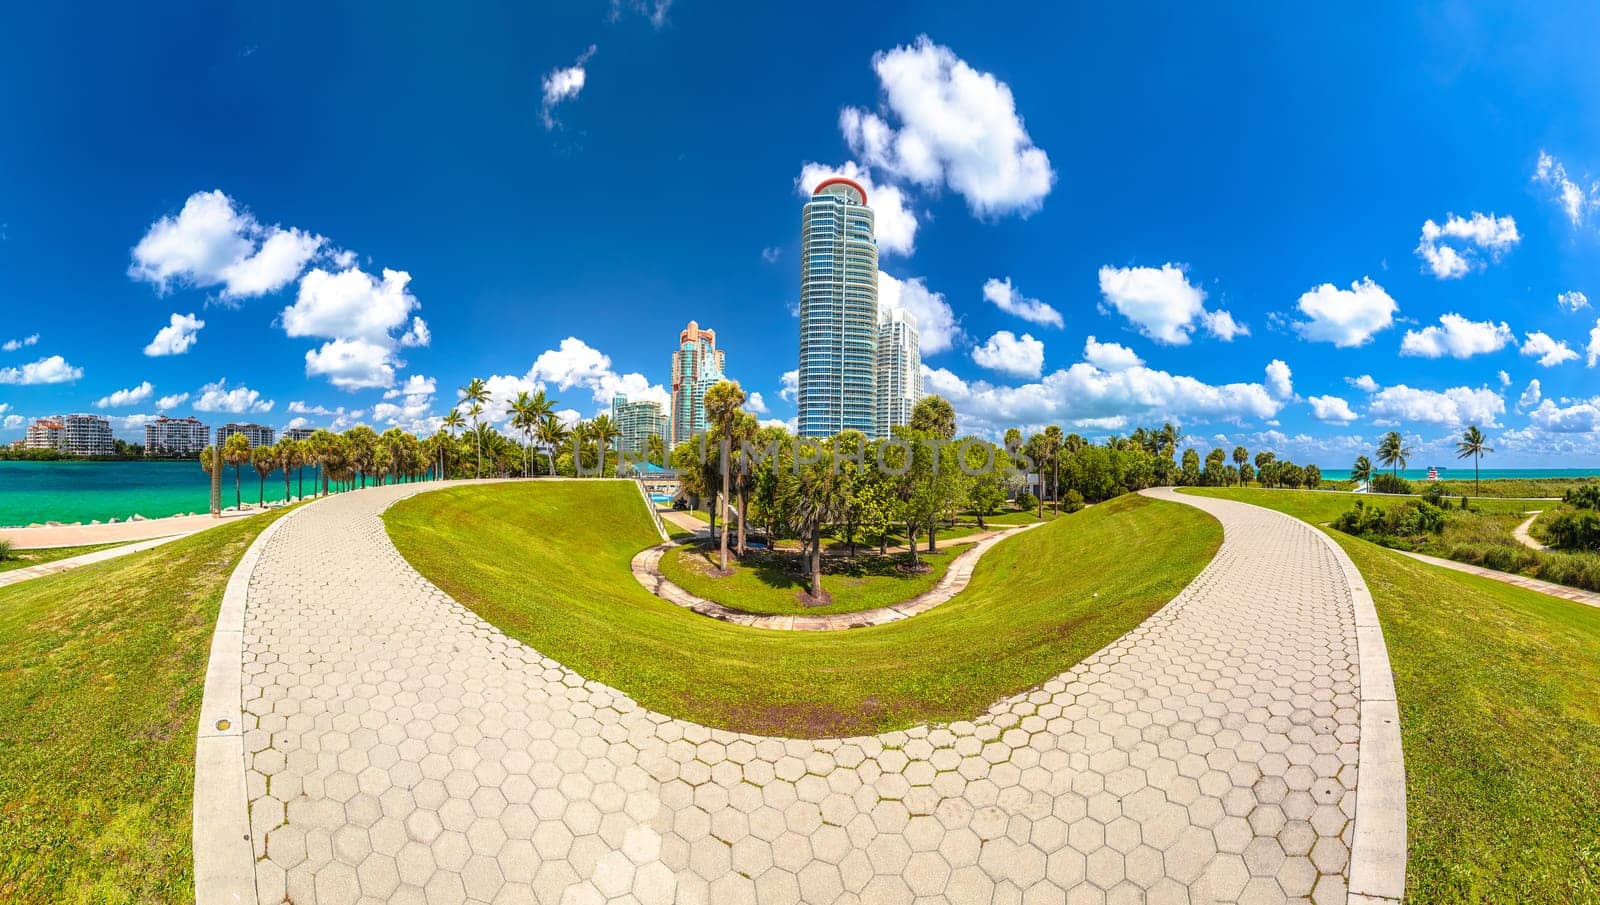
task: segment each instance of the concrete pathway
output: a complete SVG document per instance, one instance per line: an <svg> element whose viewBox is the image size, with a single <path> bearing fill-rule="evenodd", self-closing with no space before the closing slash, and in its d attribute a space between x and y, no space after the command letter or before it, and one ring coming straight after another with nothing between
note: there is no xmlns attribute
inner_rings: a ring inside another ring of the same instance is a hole
<svg viewBox="0 0 1600 905"><path fill-rule="evenodd" d="M54 525L17 528L0 528L0 539L11 540L17 549L28 549L91 545L124 541L145 540L195 532L217 525L220 521L208 514L149 519L144 519L93 525ZM266 510L252 509L225 513L223 520L252 516Z"/></svg>
<svg viewBox="0 0 1600 905"><path fill-rule="evenodd" d="M1529 517L1514 528L1512 533L1514 538L1523 545L1531 549L1542 552L1548 550L1547 546L1539 542L1530 535L1529 530L1543 510L1539 510L1526 513Z"/></svg>
<svg viewBox="0 0 1600 905"><path fill-rule="evenodd" d="M181 534L151 540L131 543L125 545L11 570L0 572L0 588L25 581L148 550L182 538L189 534Z"/></svg>
<svg viewBox="0 0 1600 905"><path fill-rule="evenodd" d="M635 556L631 565L634 577L645 589L667 601L704 616L758 629L798 631L826 631L868 627L897 621L926 612L950 600L967 586L979 559L998 542L1008 536L1035 526L1027 525L957 539L957 544L972 543L971 547L957 556L931 589L906 601L864 611L827 615L769 615L744 612L695 595L666 578L660 570L660 559L679 545L666 543L645 549Z"/></svg>
<svg viewBox="0 0 1600 905"><path fill-rule="evenodd" d="M1419 553L1398 550L1394 551L1419 561L1443 568L1497 581L1540 593L1589 606L1600 607L1600 593L1593 592L1545 581L1538 579Z"/></svg>
<svg viewBox="0 0 1600 905"><path fill-rule="evenodd" d="M1217 558L1179 596L1136 629L1070 670L965 721L851 739L789 740L727 733L651 712L499 633L419 576L389 543L379 516L389 503L439 485L384 486L314 502L272 525L242 561L224 601L201 724L195 815L197 901L326 903L869 902L1387 902L1404 891L1404 787L1392 686L1370 598L1348 558L1318 531L1286 515L1234 502L1151 492L1214 514L1226 530Z"/></svg>

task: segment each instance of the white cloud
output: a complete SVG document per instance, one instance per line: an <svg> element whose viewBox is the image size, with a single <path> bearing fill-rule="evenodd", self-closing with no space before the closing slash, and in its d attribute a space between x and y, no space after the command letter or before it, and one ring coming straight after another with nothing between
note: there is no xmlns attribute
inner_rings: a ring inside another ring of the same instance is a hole
<svg viewBox="0 0 1600 905"><path fill-rule="evenodd" d="M1044 344L1025 332L1020 338L1010 331L1002 330L992 335L986 342L973 349L972 358L980 366L1012 375L1038 378L1042 372L1044 355Z"/></svg>
<svg viewBox="0 0 1600 905"><path fill-rule="evenodd" d="M597 50L596 45L591 44L577 59L573 65L568 67L558 67L545 76L542 83L542 95L541 118L547 131L558 125L554 115L555 106L578 96L586 84L586 66Z"/></svg>
<svg viewBox="0 0 1600 905"><path fill-rule="evenodd" d="M1491 321L1475 322L1453 312L1441 316L1439 325L1406 332L1401 343L1401 354L1428 358L1451 357L1463 359L1500 350L1515 341L1514 333L1506 322L1496 324Z"/></svg>
<svg viewBox="0 0 1600 905"><path fill-rule="evenodd" d="M798 389L798 369L793 369L783 373L780 378L781 384L779 395L780 399L791 402L796 401Z"/></svg>
<svg viewBox="0 0 1600 905"><path fill-rule="evenodd" d="M1374 334L1391 326L1398 307L1393 298L1369 277L1352 283L1350 290L1339 289L1332 284L1325 283L1301 295L1296 306L1308 319L1293 325L1302 337L1311 341L1330 342L1341 348L1355 347L1367 343Z"/></svg>
<svg viewBox="0 0 1600 905"><path fill-rule="evenodd" d="M659 384L653 384L643 375L637 372L619 373L614 370L610 357L575 337L566 337L556 348L541 352L525 375L493 375L486 379L491 398L485 412L494 422L509 419L509 403L520 392L534 393L543 390L550 393L575 389L588 391L597 410L608 408L613 395L621 393L631 401L656 401L666 408L670 406L671 393Z"/></svg>
<svg viewBox="0 0 1600 905"><path fill-rule="evenodd" d="M764 418L759 420L759 427L764 428L770 428L774 427L789 430L793 430L792 419L774 418Z"/></svg>
<svg viewBox="0 0 1600 905"><path fill-rule="evenodd" d="M1511 384L1512 380L1508 372L1504 370L1500 370L1498 373L1498 378L1503 388Z"/></svg>
<svg viewBox="0 0 1600 905"><path fill-rule="evenodd" d="M118 390L97 400L93 405L98 408L119 407L141 403L153 396L154 386L148 381L143 381L138 386Z"/></svg>
<svg viewBox="0 0 1600 905"><path fill-rule="evenodd" d="M173 409L182 404L189 399L189 394L185 392L163 396L158 399L155 406L158 411L167 411Z"/></svg>
<svg viewBox="0 0 1600 905"><path fill-rule="evenodd" d="M309 405L302 401L294 400L289 402L286 411L291 414L312 415L324 416L334 414L335 410L319 405Z"/></svg>
<svg viewBox="0 0 1600 905"><path fill-rule="evenodd" d="M23 416L14 414L4 416L3 427L7 429L14 429L22 427L27 422Z"/></svg>
<svg viewBox="0 0 1600 905"><path fill-rule="evenodd" d="M392 386L395 370L404 364L395 357L395 347L425 345L429 339L426 323L411 313L421 305L407 288L411 277L407 272L383 269L381 281L354 267L335 274L315 267L301 281L296 301L282 311L280 319L287 335L330 338L320 349L306 352L307 376L327 376L333 384L347 390ZM398 339L393 331L407 329Z"/></svg>
<svg viewBox="0 0 1600 905"><path fill-rule="evenodd" d="M1541 149L1533 180L1554 190L1554 196L1574 227L1581 227L1592 212L1600 208L1600 181L1595 182L1586 188L1569 178L1565 165Z"/></svg>
<svg viewBox="0 0 1600 905"><path fill-rule="evenodd" d="M1018 113L1010 87L989 73L977 71L949 50L920 35L915 44L875 54L872 62L884 94L883 115L854 107L842 109L839 124L851 148L864 162L902 179L930 188L946 186L963 196L974 215L1027 214L1039 209L1056 180L1046 152L1034 145Z"/></svg>
<svg viewBox="0 0 1600 905"><path fill-rule="evenodd" d="M1168 263L1159 268L1149 267L1120 268L1103 266L1098 271L1099 286L1104 298L1118 313L1137 326L1140 333L1157 342L1173 345L1188 345L1197 320L1210 334L1226 341L1249 332L1224 312L1207 312L1204 306L1205 292L1189 282L1183 265Z"/></svg>
<svg viewBox="0 0 1600 905"><path fill-rule="evenodd" d="M1292 384L1292 373L1288 365L1282 360L1274 359L1265 367L1266 377L1266 386L1275 398L1286 400L1292 400L1295 396Z"/></svg>
<svg viewBox="0 0 1600 905"><path fill-rule="evenodd" d="M141 413L122 416L113 416L108 419L112 422L114 430L123 431L134 431L141 430L158 416Z"/></svg>
<svg viewBox="0 0 1600 905"><path fill-rule="evenodd" d="M325 343L319 348L305 352L305 372L308 377L324 376L335 386L348 391L393 386L396 363L387 347L359 339L337 339Z"/></svg>
<svg viewBox="0 0 1600 905"><path fill-rule="evenodd" d="M198 331L205 326L205 322L199 319L192 313L185 315L174 313L170 316L168 325L159 329L151 342L144 347L143 354L153 357L183 354L196 344Z"/></svg>
<svg viewBox="0 0 1600 905"><path fill-rule="evenodd" d="M15 351L27 346L34 346L39 340L39 334L35 333L26 337L10 339L0 345L0 349L8 352Z"/></svg>
<svg viewBox="0 0 1600 905"><path fill-rule="evenodd" d="M875 237L881 254L909 256L914 250L918 223L903 191L895 185L875 182L865 168L852 161L847 161L842 167L833 167L813 162L806 162L795 182L797 193L809 199L817 185L829 178L841 177L850 179L860 184L866 193L868 206L873 210Z"/></svg>
<svg viewBox="0 0 1600 905"><path fill-rule="evenodd" d="M655 28L659 29L665 25L668 12L672 4L672 0L654 0L650 3L645 0L611 0L608 19L614 22L621 18L624 11L643 16L648 19Z"/></svg>
<svg viewBox="0 0 1600 905"><path fill-rule="evenodd" d="M1529 383L1519 398L1517 405L1518 411L1524 411L1538 405L1543 397L1540 379L1534 378Z"/></svg>
<svg viewBox="0 0 1600 905"><path fill-rule="evenodd" d="M214 412L236 414L269 412L274 406L273 400L263 400L260 393L243 385L229 389L225 378L200 387L193 409L200 412Z"/></svg>
<svg viewBox="0 0 1600 905"><path fill-rule="evenodd" d="M399 345L403 347L427 347L431 341L431 333L425 321L420 317L413 317L411 326L399 339Z"/></svg>
<svg viewBox="0 0 1600 905"><path fill-rule="evenodd" d="M1521 239L1514 218L1510 216L1501 217L1474 212L1469 220L1450 213L1442 226L1430 218L1424 222L1416 252L1437 279L1459 278L1472 271L1486 266L1483 253L1496 262Z"/></svg>
<svg viewBox="0 0 1600 905"><path fill-rule="evenodd" d="M880 310L903 308L911 312L918 320L920 353L926 356L945 351L964 335L952 309L943 294L929 290L922 277L900 279L880 270L878 280Z"/></svg>
<svg viewBox="0 0 1600 905"><path fill-rule="evenodd" d="M222 286L220 297L225 300L242 299L274 292L296 279L308 263L326 246L326 238L296 229L262 224L220 190L192 194L176 216L165 216L154 222L132 251L133 262L128 272L132 278L153 283L163 294L176 285L203 288Z"/></svg>
<svg viewBox="0 0 1600 905"><path fill-rule="evenodd" d="M1600 319L1597 319L1595 325L1590 331L1588 344L1586 349L1587 357L1587 366L1593 369L1600 360Z"/></svg>
<svg viewBox="0 0 1600 905"><path fill-rule="evenodd" d="M386 399L392 399L400 396L423 395L432 395L436 393L436 382L433 378L413 373L401 386L386 391L382 397Z"/></svg>
<svg viewBox="0 0 1600 905"><path fill-rule="evenodd" d="M71 365L60 355L52 355L24 365L19 368L11 367L0 369L0 384L23 385L57 384L71 382L81 378L83 373L82 369Z"/></svg>
<svg viewBox="0 0 1600 905"><path fill-rule="evenodd" d="M1354 378L1345 377L1345 382L1351 386L1368 393L1375 393L1379 388L1379 384L1369 375L1364 374Z"/></svg>
<svg viewBox="0 0 1600 905"><path fill-rule="evenodd" d="M1129 348L1115 342L1099 343L1093 335L1087 337L1084 352L1084 359L1099 368L1108 371L1118 371L1143 365L1143 360Z"/></svg>
<svg viewBox="0 0 1600 905"><path fill-rule="evenodd" d="M1309 397L1308 401L1313 409L1314 417L1326 423L1343 424L1348 424L1356 420L1357 416L1346 400L1340 397L1330 395Z"/></svg>
<svg viewBox="0 0 1600 905"><path fill-rule="evenodd" d="M412 374L401 386L384 393L385 400L399 399L399 402L379 402L372 407L372 419L417 434L427 434L436 431L442 419L433 414L436 383L432 378Z"/></svg>
<svg viewBox="0 0 1600 905"><path fill-rule="evenodd" d="M1525 341L1521 349L1521 355L1536 358L1539 365L1547 368L1557 366L1568 361L1575 360L1579 357L1579 353L1570 348L1565 341L1558 341L1544 332L1537 331L1525 334Z"/></svg>
<svg viewBox="0 0 1600 905"><path fill-rule="evenodd" d="M1370 417L1404 423L1419 422L1451 427L1473 424L1485 427L1497 427L1496 417L1505 411L1504 398L1498 393L1484 386L1476 389L1463 386L1450 388L1440 392L1413 388L1402 384L1383 388L1373 396L1368 411Z"/></svg>
<svg viewBox="0 0 1600 905"><path fill-rule="evenodd" d="M1585 293L1581 291L1573 290L1558 294L1557 298L1558 306L1568 313L1575 313L1582 309L1589 307L1589 301Z"/></svg>
<svg viewBox="0 0 1600 905"><path fill-rule="evenodd" d="M1003 311L1029 322L1042 325L1050 325L1059 328L1064 325L1063 318L1057 309L1037 299L1025 297L1014 287L1010 278L1000 279L990 278L984 283L982 291L985 299Z"/></svg>
<svg viewBox="0 0 1600 905"><path fill-rule="evenodd" d="M781 256L782 248L778 246L770 246L762 249L761 253L761 257L763 261L770 264L778 261Z"/></svg>
<svg viewBox="0 0 1600 905"><path fill-rule="evenodd" d="M744 408L750 412L757 414L768 414L768 408L760 392L758 391L753 391L748 393Z"/></svg>
<svg viewBox="0 0 1600 905"><path fill-rule="evenodd" d="M1586 401L1581 400L1564 407L1557 404L1552 399L1546 399L1528 415L1530 423L1541 429L1561 433L1587 433L1600 432L1600 396ZM1588 451L1594 450L1591 444Z"/></svg>

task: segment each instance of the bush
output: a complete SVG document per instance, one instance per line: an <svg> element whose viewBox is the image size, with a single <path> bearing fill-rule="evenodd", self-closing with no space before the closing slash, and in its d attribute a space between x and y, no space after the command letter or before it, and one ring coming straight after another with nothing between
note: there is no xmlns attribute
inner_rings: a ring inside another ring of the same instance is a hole
<svg viewBox="0 0 1600 905"><path fill-rule="evenodd" d="M1037 509L1039 502L1039 498L1030 492L1024 491L1016 496L1015 501L1018 507L1024 510L1033 510Z"/></svg>
<svg viewBox="0 0 1600 905"><path fill-rule="evenodd" d="M1600 510L1600 484L1591 484L1567 490L1562 498L1567 504L1579 509L1592 510Z"/></svg>
<svg viewBox="0 0 1600 905"><path fill-rule="evenodd" d="M1074 513L1079 511L1084 508L1084 497L1075 489L1070 489L1063 495L1062 510L1069 513Z"/></svg>
<svg viewBox="0 0 1600 905"><path fill-rule="evenodd" d="M1356 536L1383 538L1406 538L1424 534L1438 534L1445 528L1446 516L1441 509L1425 501L1410 501L1394 507L1367 506L1358 499L1354 508L1340 515L1332 524L1337 529Z"/></svg>
<svg viewBox="0 0 1600 905"><path fill-rule="evenodd" d="M1551 546L1559 550L1574 551L1600 552L1600 514L1588 509L1558 512L1545 526L1545 534Z"/></svg>
<svg viewBox="0 0 1600 905"><path fill-rule="evenodd" d="M1392 474L1376 474L1371 478L1369 486L1370 492L1410 495L1414 491L1409 481Z"/></svg>
<svg viewBox="0 0 1600 905"><path fill-rule="evenodd" d="M0 563L12 558L12 542L8 540L0 539Z"/></svg>
<svg viewBox="0 0 1600 905"><path fill-rule="evenodd" d="M1437 483L1431 483L1422 494L1422 499L1431 504L1443 508L1448 508L1449 504L1444 487Z"/></svg>

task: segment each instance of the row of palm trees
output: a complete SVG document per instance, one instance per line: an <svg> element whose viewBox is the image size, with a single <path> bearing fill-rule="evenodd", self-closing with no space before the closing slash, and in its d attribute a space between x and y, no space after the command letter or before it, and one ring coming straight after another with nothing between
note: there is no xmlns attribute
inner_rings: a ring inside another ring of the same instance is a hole
<svg viewBox="0 0 1600 905"><path fill-rule="evenodd" d="M1390 431L1382 437L1375 452L1379 464L1390 469L1391 475L1397 479L1399 470L1404 470L1414 451L1398 431ZM1480 469L1482 455L1494 453L1494 448L1487 445L1487 439L1477 425L1470 425L1455 446L1457 459L1474 458L1475 496L1481 492ZM1371 482L1375 470L1372 460L1364 455L1357 458L1352 468L1351 479L1359 483Z"/></svg>
<svg viewBox="0 0 1600 905"><path fill-rule="evenodd" d="M394 427L380 435L365 425L359 425L341 434L319 429L303 440L283 439L274 444L252 446L246 434L232 434L223 441L220 454L210 445L200 453L201 468L219 479L218 468L234 467L237 509L242 503L241 472L248 465L258 473L258 504L264 504L265 479L274 471L282 471L285 499L304 496L305 468L314 468L313 491L321 484L321 494L329 493L330 485L366 486L369 479L379 484L385 481L419 480L431 473L436 475L442 460L438 442L427 441ZM295 479L299 479L298 492L292 492Z"/></svg>

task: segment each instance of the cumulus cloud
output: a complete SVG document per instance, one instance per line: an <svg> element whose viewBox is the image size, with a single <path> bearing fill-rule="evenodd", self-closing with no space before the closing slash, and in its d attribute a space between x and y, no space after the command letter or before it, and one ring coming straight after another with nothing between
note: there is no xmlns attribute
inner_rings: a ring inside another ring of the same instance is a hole
<svg viewBox="0 0 1600 905"><path fill-rule="evenodd" d="M878 113L850 106L840 112L840 127L851 148L867 165L927 188L947 187L962 196L973 213L983 217L1015 213L1026 215L1040 208L1056 179L1046 151L1034 145L1017 110L1010 87L990 73L978 71L946 48L921 35L914 44L876 53L872 61L883 91L883 104Z"/></svg>
<svg viewBox="0 0 1600 905"><path fill-rule="evenodd" d="M305 353L305 372L308 377L325 377L335 386L348 391L392 386L395 375L395 363L389 349L384 346L358 339L335 339Z"/></svg>
<svg viewBox="0 0 1600 905"><path fill-rule="evenodd" d="M15 414L10 414L5 416L0 425L7 429L14 429L22 427L27 422L23 416Z"/></svg>
<svg viewBox="0 0 1600 905"><path fill-rule="evenodd" d="M1593 369L1600 360L1600 319L1597 319L1595 325L1590 331L1588 344L1586 349L1587 357L1587 366Z"/></svg>
<svg viewBox="0 0 1600 905"><path fill-rule="evenodd" d="M153 395L154 386L148 381L143 381L138 386L118 390L97 400L93 405L98 408L121 407L142 403Z"/></svg>
<svg viewBox="0 0 1600 905"><path fill-rule="evenodd" d="M748 393L744 406L745 409L755 414L767 414L769 410L760 391L753 391Z"/></svg>
<svg viewBox="0 0 1600 905"><path fill-rule="evenodd" d="M159 329L151 342L144 347L143 352L146 356L156 357L183 354L196 344L198 331L205 326L205 322L199 319L192 313L185 315L174 313L170 317L168 325Z"/></svg>
<svg viewBox="0 0 1600 905"><path fill-rule="evenodd" d="M1582 309L1589 307L1589 300L1584 292L1573 290L1558 294L1557 298L1558 306L1567 313L1575 313Z"/></svg>
<svg viewBox="0 0 1600 905"><path fill-rule="evenodd" d="M327 246L326 238L294 228L262 224L220 190L193 193L177 215L164 216L153 223L132 251L133 261L128 272L133 279L151 282L162 294L179 285L200 288L222 287L218 297L224 300L238 300L275 292L295 280L312 259Z"/></svg>
<svg viewBox="0 0 1600 905"><path fill-rule="evenodd" d="M933 355L949 349L965 334L943 294L929 290L922 277L900 279L880 270L878 278L880 310L903 308L911 312L918 322L920 352L924 355Z"/></svg>
<svg viewBox="0 0 1600 905"><path fill-rule="evenodd" d="M411 313L421 305L408 288L410 274L384 268L381 281L355 267L334 274L314 267L301 281L296 301L281 312L280 320L287 335L294 337L316 337L329 339L321 348L306 352L306 375L327 377L334 385L347 390L392 386L396 369L404 365L395 355L396 347L422 345L429 339L426 323ZM406 331L397 337L394 331Z"/></svg>
<svg viewBox="0 0 1600 905"><path fill-rule="evenodd" d="M672 0L622 0L611 0L608 19L614 22L621 18L625 12L645 17L657 30L665 25L668 12L672 4Z"/></svg>
<svg viewBox="0 0 1600 905"><path fill-rule="evenodd" d="M70 365L61 355L52 355L18 367L11 367L0 369L0 384L21 385L35 385L69 383L82 377L83 369Z"/></svg>
<svg viewBox="0 0 1600 905"><path fill-rule="evenodd" d="M572 66L555 68L543 78L542 87L541 119L547 130L554 129L557 124L554 113L557 106L578 96L586 85L586 66L598 48L592 43L577 59Z"/></svg>
<svg viewBox="0 0 1600 905"><path fill-rule="evenodd" d="M1314 417L1323 422L1343 425L1348 424L1356 420L1357 416L1346 400L1340 397L1329 395L1309 397L1308 401L1312 408Z"/></svg>
<svg viewBox="0 0 1600 905"><path fill-rule="evenodd" d="M1587 400L1579 400L1565 406L1559 405L1551 399L1544 399L1528 416L1530 424L1544 430L1560 433L1589 433L1600 432L1600 396Z"/></svg>
<svg viewBox="0 0 1600 905"><path fill-rule="evenodd" d="M798 390L798 369L791 369L783 373L780 378L781 386L779 394L780 399L791 402L796 401Z"/></svg>
<svg viewBox="0 0 1600 905"><path fill-rule="evenodd" d="M1084 352L1084 359L1098 368L1108 371L1118 371L1143 365L1143 360L1129 348L1115 342L1099 343L1093 335L1087 337Z"/></svg>
<svg viewBox="0 0 1600 905"><path fill-rule="evenodd" d="M1424 423L1452 427L1474 424L1484 427L1497 427L1496 417L1505 411L1504 399L1500 394L1486 387L1472 388L1463 386L1446 389L1442 392L1412 388L1403 384L1383 388L1373 395L1368 411L1370 417L1404 423Z"/></svg>
<svg viewBox="0 0 1600 905"><path fill-rule="evenodd" d="M1569 347L1566 342L1557 340L1543 332L1537 331L1525 334L1525 341L1521 348L1521 355L1536 358L1539 365L1546 368L1553 367L1578 358L1580 354Z"/></svg>
<svg viewBox="0 0 1600 905"><path fill-rule="evenodd" d="M189 393L180 393L162 396L156 402L155 406L158 411L167 411L175 408L182 404L189 399Z"/></svg>
<svg viewBox="0 0 1600 905"><path fill-rule="evenodd" d="M1540 379L1534 378L1529 383L1519 398L1517 404L1517 410L1524 411L1538 405L1543 397Z"/></svg>
<svg viewBox="0 0 1600 905"><path fill-rule="evenodd" d="M1275 398L1286 400L1292 400L1295 396L1292 384L1292 372L1288 365L1282 360L1274 359L1266 367L1266 386Z"/></svg>
<svg viewBox="0 0 1600 905"><path fill-rule="evenodd" d="M1506 322L1472 321L1458 314L1450 313L1441 316L1439 325L1405 332L1401 346L1401 354L1428 358L1451 357L1463 359L1500 350L1515 341L1514 333Z"/></svg>
<svg viewBox="0 0 1600 905"><path fill-rule="evenodd" d="M1500 370L1497 375L1502 387L1508 386L1511 384L1512 380L1509 374L1504 370Z"/></svg>
<svg viewBox="0 0 1600 905"><path fill-rule="evenodd" d="M384 400L399 400L379 402L372 407L372 416L375 421L399 427L404 430L417 434L427 434L437 430L442 419L433 414L436 383L432 378L413 374L402 385L384 393Z"/></svg>
<svg viewBox="0 0 1600 905"><path fill-rule="evenodd" d="M1429 218L1423 225L1416 254L1423 259L1427 269L1438 279L1459 278L1472 271L1486 266L1485 259L1496 261L1521 240L1514 218L1473 212L1469 220L1450 213L1442 225Z"/></svg>
<svg viewBox="0 0 1600 905"><path fill-rule="evenodd" d="M1318 286L1302 294L1297 303L1298 310L1308 319L1295 323L1295 329L1306 340L1332 343L1337 347L1345 348L1363 345L1376 333L1391 326L1398 307L1393 298L1369 277L1353 282L1349 290L1340 289L1329 283Z"/></svg>
<svg viewBox="0 0 1600 905"><path fill-rule="evenodd" d="M867 202L873 213L875 237L881 254L908 256L914 251L918 223L905 194L897 185L876 182L867 170L853 161L847 161L841 166L835 167L813 162L806 162L795 182L797 193L809 199L817 185L829 178L841 177L850 179L860 184L867 194Z"/></svg>
<svg viewBox="0 0 1600 905"><path fill-rule="evenodd" d="M1593 212L1600 207L1600 181L1591 182L1587 188L1570 178L1564 164L1541 149L1533 180L1551 189L1554 197L1574 227L1581 227Z"/></svg>
<svg viewBox="0 0 1600 905"><path fill-rule="evenodd" d="M204 385L199 389L197 398L193 407L196 411L237 414L250 413L263 413L271 411L275 403L271 400L263 400L260 393L244 385L228 388L226 378Z"/></svg>
<svg viewBox="0 0 1600 905"><path fill-rule="evenodd" d="M1345 382L1351 386L1368 393L1376 392L1379 388L1379 384L1369 375L1364 374L1354 378L1346 377Z"/></svg>
<svg viewBox="0 0 1600 905"><path fill-rule="evenodd" d="M39 340L39 334L35 333L25 337L9 339L0 345L0 349L8 352L15 351L27 346L34 346Z"/></svg>
<svg viewBox="0 0 1600 905"><path fill-rule="evenodd" d="M670 392L659 384L653 384L643 375L637 372L619 373L613 367L611 358L577 337L566 337L556 348L543 351L524 375L494 375L486 379L492 399L485 411L494 422L509 419L509 403L520 392L562 392L575 389L589 392L593 404L598 408L609 407L613 395L621 393L631 401L656 401L666 408L670 406Z"/></svg>
<svg viewBox="0 0 1600 905"><path fill-rule="evenodd" d="M1057 309L1037 299L1025 297L1014 287L1010 278L1000 279L990 278L983 285L983 297L1002 311L1032 323L1060 328L1064 325L1063 318Z"/></svg>
<svg viewBox="0 0 1600 905"><path fill-rule="evenodd" d="M414 374L409 376L401 386L388 390L383 394L383 398L390 399L410 395L432 395L436 393L436 382L433 378Z"/></svg>
<svg viewBox="0 0 1600 905"><path fill-rule="evenodd" d="M1098 272L1099 286L1106 303L1138 328L1141 334L1157 342L1172 345L1187 345L1197 322L1213 335L1226 341L1248 332L1225 312L1209 312L1204 308L1205 292L1189 282L1183 265L1168 263L1160 267L1101 267Z"/></svg>
<svg viewBox="0 0 1600 905"><path fill-rule="evenodd" d="M992 335L987 341L973 349L972 358L980 366L1012 375L1038 378L1043 371L1044 344L1025 332L1020 338L1010 331L1002 330Z"/></svg>

